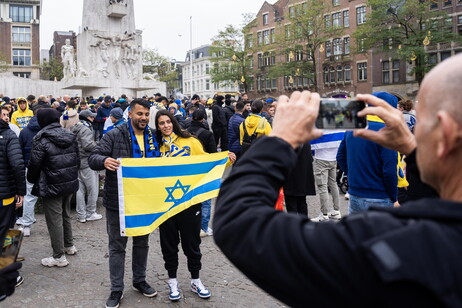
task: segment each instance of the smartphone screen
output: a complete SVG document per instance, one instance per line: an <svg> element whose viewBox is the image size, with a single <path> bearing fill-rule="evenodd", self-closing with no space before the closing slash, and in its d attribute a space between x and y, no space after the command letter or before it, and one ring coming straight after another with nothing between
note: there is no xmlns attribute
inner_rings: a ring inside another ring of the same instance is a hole
<svg viewBox="0 0 462 308"><path fill-rule="evenodd" d="M319 114L316 123L317 128L322 129L329 129L350 130L367 127L367 121L366 117L357 117L358 112L365 108L366 106L365 102L353 99L344 99L328 98L326 99L321 99Z"/></svg>

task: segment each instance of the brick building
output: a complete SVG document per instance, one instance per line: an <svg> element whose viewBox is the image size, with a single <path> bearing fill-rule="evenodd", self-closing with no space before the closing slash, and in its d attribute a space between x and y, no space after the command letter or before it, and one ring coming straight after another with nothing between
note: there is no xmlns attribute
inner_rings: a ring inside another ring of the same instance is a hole
<svg viewBox="0 0 462 308"><path fill-rule="evenodd" d="M9 70L16 76L38 80L40 77L40 41L39 28L42 3L42 0L0 0L0 54L9 66Z"/></svg>
<svg viewBox="0 0 462 308"><path fill-rule="evenodd" d="M62 61L61 54L61 49L63 45L65 45L66 38L70 40L70 45L74 46L74 50L77 50L77 37L75 32L73 31L55 31L53 35L53 44L50 49L49 52L49 56L50 60L53 59L57 58L60 62Z"/></svg>

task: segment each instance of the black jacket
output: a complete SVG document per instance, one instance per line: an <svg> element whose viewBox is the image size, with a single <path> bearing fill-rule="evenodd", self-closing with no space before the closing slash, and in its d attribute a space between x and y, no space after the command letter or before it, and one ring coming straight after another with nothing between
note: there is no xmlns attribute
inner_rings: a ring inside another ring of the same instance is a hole
<svg viewBox="0 0 462 308"><path fill-rule="evenodd" d="M410 203L401 208L376 208L343 218L340 222L313 223L306 217L277 211L273 208L278 196L278 191L296 160L296 154L289 144L278 138L261 137L237 163L223 184L217 201L213 227L215 241L227 257L245 274L264 290L290 306L299 307L462 307L462 245L457 244L462 242L462 204L434 199L424 199Z"/></svg>
<svg viewBox="0 0 462 308"><path fill-rule="evenodd" d="M225 118L228 125L230 119L234 114L235 113L234 106L230 105L226 105L223 109L225 114Z"/></svg>
<svg viewBox="0 0 462 308"><path fill-rule="evenodd" d="M311 151L311 145L307 143L297 151L297 160L295 166L289 174L284 184L283 188L286 195L295 196L299 196L316 195L315 181L314 177L313 168L313 159Z"/></svg>
<svg viewBox="0 0 462 308"><path fill-rule="evenodd" d="M129 128L127 123L125 123L116 127L105 134L88 158L88 162L91 169L96 170L105 170L104 161L110 157L115 159L120 158L127 158L132 157L132 148L131 148ZM119 211L118 194L118 187L117 172L106 170L106 177L104 187L103 200L103 204L106 208ZM154 129L152 130L153 137L155 135Z"/></svg>
<svg viewBox="0 0 462 308"><path fill-rule="evenodd" d="M0 119L0 206L2 206L1 200L8 199L17 195L23 196L26 195L25 170L23 157L20 145L17 136L9 127L8 123Z"/></svg>
<svg viewBox="0 0 462 308"><path fill-rule="evenodd" d="M214 103L212 107L212 117L213 121L212 124L212 129L221 129L219 128L226 129L227 127L227 123L225 114L223 109L221 105Z"/></svg>
<svg viewBox="0 0 462 308"><path fill-rule="evenodd" d="M80 162L77 143L75 134L64 128L57 122L48 125L38 132L34 138L32 144L32 149L28 166L27 179L30 183L34 184L32 191L33 195L41 197L52 197L68 195L77 192L79 186L78 177L78 173Z"/></svg>
<svg viewBox="0 0 462 308"><path fill-rule="evenodd" d="M32 144L32 141L35 136L41 129L38 123L36 115L30 119L29 123L26 128L25 128L21 131L19 136L19 140L22 150L24 158L25 165L26 167L29 161Z"/></svg>
<svg viewBox="0 0 462 308"><path fill-rule="evenodd" d="M198 138L201 142L203 146L205 152L210 153L215 153L217 152L217 148L214 137L212 132L210 132L204 123L208 123L206 122L202 123L197 121L192 121L190 126L187 130L192 134Z"/></svg>

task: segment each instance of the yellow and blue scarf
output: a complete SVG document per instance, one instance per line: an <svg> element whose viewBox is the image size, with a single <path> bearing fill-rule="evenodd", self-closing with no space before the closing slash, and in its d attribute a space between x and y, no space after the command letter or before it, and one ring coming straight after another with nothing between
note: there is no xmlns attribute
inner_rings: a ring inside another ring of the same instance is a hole
<svg viewBox="0 0 462 308"><path fill-rule="evenodd" d="M147 125L143 135L144 135L145 155L143 156L143 154L134 133L134 131L130 121L126 124L128 124L130 136L130 140L132 147L132 158L140 158L145 157L148 158L156 157L160 157L160 153L159 148L157 141L153 137L151 129Z"/></svg>

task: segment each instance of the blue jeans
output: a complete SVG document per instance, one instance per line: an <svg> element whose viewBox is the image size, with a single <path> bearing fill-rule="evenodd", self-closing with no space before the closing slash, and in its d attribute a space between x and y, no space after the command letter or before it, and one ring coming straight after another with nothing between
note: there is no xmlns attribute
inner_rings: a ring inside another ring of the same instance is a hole
<svg viewBox="0 0 462 308"><path fill-rule="evenodd" d="M201 226L202 230L207 231L211 213L211 200L207 200L202 202L202 219Z"/></svg>
<svg viewBox="0 0 462 308"><path fill-rule="evenodd" d="M367 210L368 208L372 206L381 207L393 207L394 204L389 198L381 199L363 198L355 196L354 196L350 194L349 213L350 214L352 214L358 212Z"/></svg>

